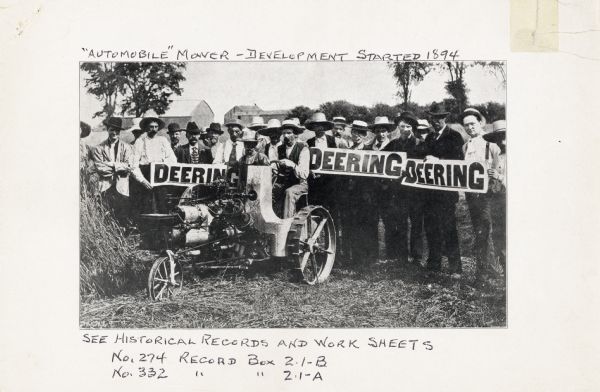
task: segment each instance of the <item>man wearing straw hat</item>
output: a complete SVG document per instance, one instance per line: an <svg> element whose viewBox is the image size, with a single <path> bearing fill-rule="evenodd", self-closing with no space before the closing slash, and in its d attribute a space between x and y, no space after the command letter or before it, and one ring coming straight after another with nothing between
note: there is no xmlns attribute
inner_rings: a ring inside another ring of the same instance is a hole
<svg viewBox="0 0 600 392"><path fill-rule="evenodd" d="M378 185L374 188L375 194L375 210L378 217L383 221L385 228L385 243L387 258L397 260L401 263L406 263L408 260L407 227L408 223L407 218L407 204L400 188L400 181L394 180L383 179L378 181ZM396 124L390 121L387 116L378 116L369 127L375 135L375 140L372 149L378 151L400 151L400 148L398 139L391 140L389 136L390 132L396 128Z"/></svg>
<svg viewBox="0 0 600 392"><path fill-rule="evenodd" d="M341 148L345 149L349 148L349 144L347 140L343 136L347 126L347 122L345 117L341 116L333 117L333 122L334 126L332 131L337 148Z"/></svg>
<svg viewBox="0 0 600 392"><path fill-rule="evenodd" d="M452 275L462 273L462 264L458 239L458 234L456 222L455 208L458 201L458 192L435 190L428 190L424 202L424 214L425 226L429 250L429 256L427 262L427 269L431 271L441 271L442 244L445 243L445 249L448 257L449 271ZM461 135L446 125L446 118L450 114L437 104L433 103L428 113L435 132L428 134L426 141L427 148L425 160L448 159L461 161L464 157L462 147L464 143Z"/></svg>
<svg viewBox="0 0 600 392"><path fill-rule="evenodd" d="M492 230L492 236L494 248L494 253L506 276L506 120L498 120L492 123L492 131L482 136L487 142L494 143L499 147L500 151L496 167L488 170L490 181L489 185L490 191Z"/></svg>
<svg viewBox="0 0 600 392"><path fill-rule="evenodd" d="M302 133L304 129L300 127L292 120L284 120L280 127L283 140L282 144L277 148L278 154L278 160L270 163L278 174L278 176L273 186L273 196L276 213L286 219L294 216L296 209L296 204L300 197L308 192L308 187L309 165L310 155L308 147L305 143L298 141L298 135Z"/></svg>
<svg viewBox="0 0 600 392"><path fill-rule="evenodd" d="M177 159L167 138L157 135L158 131L164 127L164 122L160 119L156 117L145 117L140 122L140 127L145 133L137 139L134 145L133 176L140 186L135 188L135 198L132 194L133 201L139 208L139 213L146 213L167 212L169 208L167 197L168 192L166 187L158 187L155 191L148 180L150 177L150 163L176 163Z"/></svg>
<svg viewBox="0 0 600 392"><path fill-rule="evenodd" d="M312 174L309 178L309 192L311 203L321 204L329 208L333 216L337 215L335 204L335 179L331 176ZM334 123L327 120L325 114L320 112L315 112L305 123L306 129L314 132L316 136L306 141L309 147L323 150L326 148L337 148L334 137L326 134L326 131L333 129Z"/></svg>
<svg viewBox="0 0 600 392"><path fill-rule="evenodd" d="M476 272L476 276L478 280L493 271L490 264L490 249L489 245L492 227L491 216L490 190L486 194L477 193L466 193L465 197L469 208L469 212L475 237L473 248L477 268ZM463 125L470 138L464 145L464 154L466 160L477 160L486 162L488 169L495 170L498 164L500 149L495 143L491 143L485 140L483 128L485 120L482 114L475 109L468 109L463 112L462 119Z"/></svg>
<svg viewBox="0 0 600 392"><path fill-rule="evenodd" d="M340 208L343 228L342 233L342 243L347 257L351 255L351 264L357 265L364 262L370 258L377 257L378 249L378 217L374 210L376 206L373 188L378 181L374 178L357 176L348 176L344 192L346 196L344 207ZM354 120L351 126L352 150L368 150L369 148L366 143L368 132L368 126L366 122L359 120Z"/></svg>
<svg viewBox="0 0 600 392"><path fill-rule="evenodd" d="M277 161L279 158L278 153L278 149L281 144L280 138L281 134L281 122L277 119L270 119L266 127L257 130L258 134L267 138L268 136L269 142L264 144L263 148L264 154L268 157L269 161Z"/></svg>

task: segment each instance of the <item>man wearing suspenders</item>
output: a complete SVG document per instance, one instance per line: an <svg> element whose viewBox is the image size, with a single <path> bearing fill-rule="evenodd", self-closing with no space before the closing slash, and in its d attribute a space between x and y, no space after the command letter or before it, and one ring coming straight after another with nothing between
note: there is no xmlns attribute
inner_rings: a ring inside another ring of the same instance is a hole
<svg viewBox="0 0 600 392"><path fill-rule="evenodd" d="M484 194L467 192L466 197L475 237L473 253L476 260L476 277L478 281L487 273L491 273L490 260L491 260L489 243L492 225L491 216L491 201L489 192ZM463 113L463 124L471 139L465 143L464 148L465 160L478 160L486 162L488 169L495 169L498 165L500 150L498 145L486 141L483 137L483 130L484 118L478 110L474 109L466 109Z"/></svg>

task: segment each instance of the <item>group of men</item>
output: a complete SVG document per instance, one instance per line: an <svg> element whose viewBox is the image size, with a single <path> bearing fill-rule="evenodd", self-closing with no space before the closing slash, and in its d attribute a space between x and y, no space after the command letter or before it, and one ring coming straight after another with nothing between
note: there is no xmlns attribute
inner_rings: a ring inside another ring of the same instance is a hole
<svg viewBox="0 0 600 392"><path fill-rule="evenodd" d="M282 218L293 217L299 198L309 196L310 203L325 205L332 213L341 232L342 254L347 261L357 263L378 257L378 224L381 219L385 228L385 243L387 258L405 262L420 263L423 256L423 231L427 240L429 251L426 266L428 270L441 271L443 254L448 258L449 274L461 274L462 267L455 211L459 193L439 190L421 189L405 186L398 180L362 177L318 175L310 171L310 148L329 148L405 152L408 158L429 160L444 159L474 159L488 162L488 175L504 186L505 182L504 137L506 127L504 121L494 122L494 132L483 135L484 117L476 109L466 109L462 117L463 125L471 138L465 143L461 134L445 124L448 113L435 104L428 113L428 119L419 119L409 112L400 113L392 122L386 116L376 117L372 125L358 119L349 124L344 117L334 117L330 122L323 113L316 112L302 126L297 118L265 121L257 116L248 127L239 121L224 123L230 138L220 143L219 138L224 132L217 122L203 130L191 121L183 131L177 124L168 124L169 139L156 135L165 125L161 119L152 117L142 119L139 124L141 132L132 145L119 141L119 134L123 127L123 119L110 117L105 122L109 138L94 149L92 155L96 172L101 179L99 191L118 216L125 216L126 199L131 196L131 216L142 212L165 211L168 187L153 187L148 180L150 163L226 164L231 167L241 164L252 165L271 165L274 173L273 204L275 212ZM503 221L493 228L494 198L490 192L486 194L466 194L476 239L474 246L478 277L489 272L490 236L494 233L494 248L497 255L504 256ZM298 139L307 129L315 135L304 142ZM188 143L179 146L180 134L185 131ZM390 135L397 129L399 136L394 139ZM133 181L127 184L130 172ZM349 127L350 137L345 137Z"/></svg>

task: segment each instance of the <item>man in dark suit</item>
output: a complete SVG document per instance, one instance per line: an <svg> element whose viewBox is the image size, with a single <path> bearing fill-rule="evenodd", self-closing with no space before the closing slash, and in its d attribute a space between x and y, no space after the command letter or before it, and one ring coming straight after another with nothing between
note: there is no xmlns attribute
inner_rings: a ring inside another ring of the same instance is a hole
<svg viewBox="0 0 600 392"><path fill-rule="evenodd" d="M427 269L434 271L441 271L442 242L445 242L445 248L448 258L450 273L455 274L462 274L462 267L456 222L455 209L458 198L458 192L435 190L430 190L425 194L424 209L425 228L429 247L429 256L427 262ZM462 147L464 143L461 134L447 126L446 119L449 113L440 108L438 104L433 104L429 111L430 121L435 130L426 137L426 162L438 159L462 160L464 156Z"/></svg>
<svg viewBox="0 0 600 392"><path fill-rule="evenodd" d="M212 164L212 156L210 148L199 144L199 139L203 136L203 131L199 128L195 122L188 122L186 129L186 136L188 140L188 144L177 147L175 154L179 163L198 164Z"/></svg>

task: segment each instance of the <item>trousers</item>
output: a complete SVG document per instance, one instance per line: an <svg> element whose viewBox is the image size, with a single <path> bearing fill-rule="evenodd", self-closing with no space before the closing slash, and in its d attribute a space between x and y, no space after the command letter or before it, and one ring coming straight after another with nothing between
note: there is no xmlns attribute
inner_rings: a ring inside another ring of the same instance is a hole
<svg viewBox="0 0 600 392"><path fill-rule="evenodd" d="M433 195L429 195L424 202L424 220L427 239L429 247L428 268L436 270L441 269L442 244L445 243L445 248L448 258L450 269L454 272L462 272L462 267L455 213L456 201L452 198L438 195L440 191L430 191Z"/></svg>
<svg viewBox="0 0 600 392"><path fill-rule="evenodd" d="M473 248L473 254L476 260L477 270L480 271L490 266L490 237L492 229L492 223L491 210L490 195L486 194L470 193L466 193L466 199L475 237Z"/></svg>

